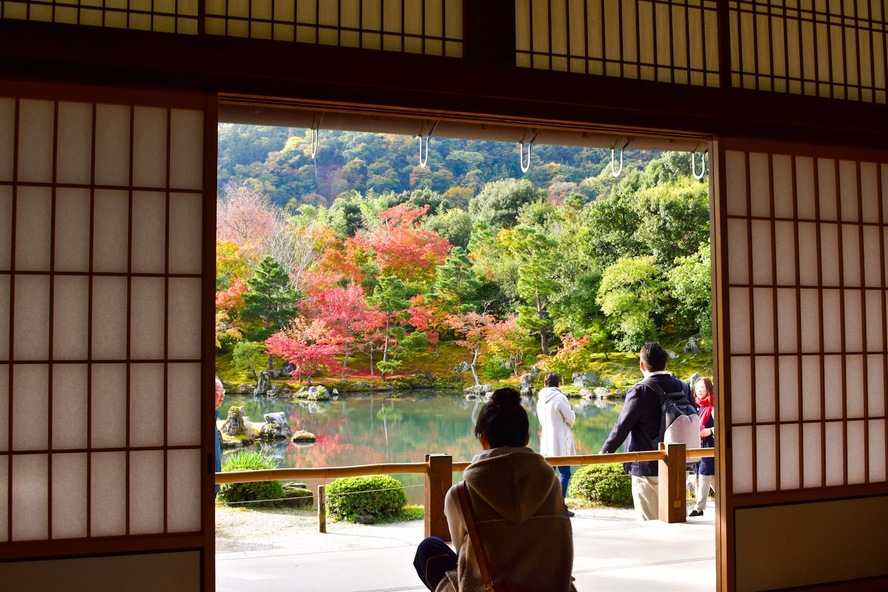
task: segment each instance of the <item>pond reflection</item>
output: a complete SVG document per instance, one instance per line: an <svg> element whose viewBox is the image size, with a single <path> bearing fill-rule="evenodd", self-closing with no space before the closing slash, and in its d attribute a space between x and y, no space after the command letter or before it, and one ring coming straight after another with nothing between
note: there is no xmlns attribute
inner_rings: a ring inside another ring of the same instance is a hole
<svg viewBox="0 0 888 592"><path fill-rule="evenodd" d="M455 461L468 461L480 448L473 434L474 423L483 405L482 401L468 400L460 393L431 393L427 391L415 391L398 397L388 397L378 394L371 396L344 396L332 401L313 401L233 396L227 396L220 416L225 417L230 406L242 406L251 421L262 422L265 413L284 412L292 429L309 431L317 435L317 441L310 444L299 444L286 441L256 444L255 448L276 459L281 468L298 467L302 468L400 462L423 462L426 453L449 453ZM571 404L577 416L573 431L578 454L596 454L606 438L619 412L619 407L602 401L572 399ZM410 503L422 503L423 475L394 475L407 486ZM536 398L523 398L522 402L529 413L531 434L530 447L539 450L539 424L535 411ZM309 480L307 484L313 489L322 480ZM225 450L223 455L229 455L233 450Z"/></svg>

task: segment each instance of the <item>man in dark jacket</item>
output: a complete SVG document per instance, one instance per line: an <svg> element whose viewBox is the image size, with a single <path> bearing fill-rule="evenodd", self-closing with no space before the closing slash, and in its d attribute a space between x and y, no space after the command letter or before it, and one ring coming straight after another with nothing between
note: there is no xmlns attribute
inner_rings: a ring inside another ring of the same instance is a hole
<svg viewBox="0 0 888 592"><path fill-rule="evenodd" d="M661 403L658 394L650 387L642 383L637 383L627 392L622 410L609 436L601 449L600 454L614 453L627 439L626 452L656 450L659 446L661 422ZM623 467L631 475L634 506L639 520L658 520L658 461L626 462ZM640 354L640 369L645 378L654 382L666 393L691 392L687 385L666 372L668 354L657 342L648 342L642 348Z"/></svg>

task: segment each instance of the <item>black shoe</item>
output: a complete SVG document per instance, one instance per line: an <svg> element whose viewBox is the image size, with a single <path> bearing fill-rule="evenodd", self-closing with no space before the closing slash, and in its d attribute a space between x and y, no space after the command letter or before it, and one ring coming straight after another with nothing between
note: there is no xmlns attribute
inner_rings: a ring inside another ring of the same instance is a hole
<svg viewBox="0 0 888 592"><path fill-rule="evenodd" d="M703 510L698 510L694 509L689 515L689 517L694 517L703 516L704 513Z"/></svg>
<svg viewBox="0 0 888 592"><path fill-rule="evenodd" d="M575 513L566 507L565 507L568 517L574 517L575 515Z"/></svg>

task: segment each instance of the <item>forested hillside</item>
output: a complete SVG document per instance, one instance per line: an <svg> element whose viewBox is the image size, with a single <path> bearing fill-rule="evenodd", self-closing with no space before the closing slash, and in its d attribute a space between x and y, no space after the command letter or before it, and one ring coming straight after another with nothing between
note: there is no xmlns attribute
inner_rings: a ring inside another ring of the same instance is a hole
<svg viewBox="0 0 888 592"><path fill-rule="evenodd" d="M560 373L586 368L591 357L615 351L636 351L644 341L664 338L674 343L692 337L704 347L710 345L711 326L708 185L692 177L689 153L624 154L624 168L617 178L611 172L610 150L536 146L528 173L520 172L517 146L497 143L432 139L427 167L419 167L417 138L349 132L325 132L316 159L311 159L310 130L224 125L220 127L220 192L217 225L217 346L246 368L273 354L289 362L296 378L392 375L418 352L436 351L442 342L461 347L474 375L503 378L533 364Z"/></svg>
<svg viewBox="0 0 888 592"><path fill-rule="evenodd" d="M611 152L607 149L538 145L532 146L531 165L526 174L521 172L518 145L509 143L441 138L432 137L429 141L427 167L419 166L419 138L399 135L329 130L321 130L316 157L311 157L311 129L221 124L219 128L219 152L218 177L220 190L230 183L261 189L275 205L293 208L299 204L329 205L343 192L353 190L362 194L411 191L418 189L429 189L444 195L453 206L465 207L487 182L509 178L522 178L555 194L579 193L588 199L594 199L601 188L583 182L610 168ZM657 153L627 150L623 156L625 165L645 166Z"/></svg>

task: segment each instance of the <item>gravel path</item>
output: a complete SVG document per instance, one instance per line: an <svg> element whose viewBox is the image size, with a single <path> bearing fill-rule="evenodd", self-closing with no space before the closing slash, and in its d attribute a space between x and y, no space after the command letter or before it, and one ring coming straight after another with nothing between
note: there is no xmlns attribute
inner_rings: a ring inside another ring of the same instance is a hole
<svg viewBox="0 0 888 592"><path fill-rule="evenodd" d="M407 544L416 545L424 536L423 520L385 524L364 525L347 522L331 522L328 517L327 533L319 533L317 511L285 508L252 509L217 505L215 509L216 554L223 554L257 552L273 552L298 547L302 553L307 549L319 552L334 549L378 547ZM634 511L630 508L586 508L575 510L579 518L586 517L634 521Z"/></svg>

